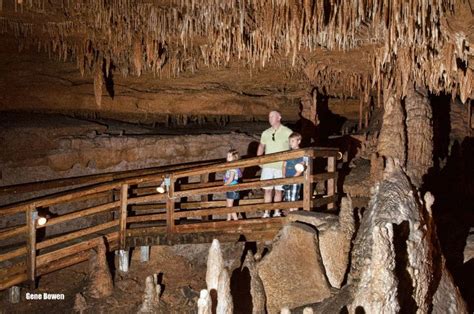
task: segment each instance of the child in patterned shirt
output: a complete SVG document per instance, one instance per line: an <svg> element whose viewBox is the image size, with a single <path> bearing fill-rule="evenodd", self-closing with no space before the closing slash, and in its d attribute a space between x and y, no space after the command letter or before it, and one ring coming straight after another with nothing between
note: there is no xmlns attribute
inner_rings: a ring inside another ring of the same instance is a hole
<svg viewBox="0 0 474 314"><path fill-rule="evenodd" d="M238 168L230 169L225 172L224 178L224 185L229 186L237 184L239 180L242 176L242 171ZM240 193L237 191L230 191L226 193L226 207L233 207L234 200L240 200ZM239 153L235 149L231 149L227 154L227 161L229 162L234 161L239 159ZM227 214L227 221L232 220L238 220L237 213L231 213Z"/></svg>

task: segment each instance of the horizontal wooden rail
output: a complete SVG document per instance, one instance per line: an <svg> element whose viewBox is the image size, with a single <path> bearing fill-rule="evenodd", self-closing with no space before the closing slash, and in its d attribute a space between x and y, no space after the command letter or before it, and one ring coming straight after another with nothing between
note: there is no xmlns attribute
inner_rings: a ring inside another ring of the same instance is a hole
<svg viewBox="0 0 474 314"><path fill-rule="evenodd" d="M283 178L279 179L261 180L253 182L244 183L228 186L230 185L225 186L223 185L215 187L211 187L201 188L174 192L175 197L185 197L193 195L207 194L216 193L222 193L232 191L236 191L252 189L261 188L261 187L278 185L302 183L305 177L299 176L300 177Z"/></svg>
<svg viewBox="0 0 474 314"><path fill-rule="evenodd" d="M296 201L294 202L289 202L267 203L259 204L258 209L255 208L255 205L245 205L229 207L220 207L209 209L203 209L187 211L179 211L174 213L174 218L176 219L180 218L195 217L207 215L221 215L236 212L253 212L265 210L285 209L299 207L303 206L303 201Z"/></svg>
<svg viewBox="0 0 474 314"><path fill-rule="evenodd" d="M38 268L37 273L38 277L73 265L89 260L93 254L90 249L85 251L82 251L73 255L62 258L54 261L54 263L49 263L42 267Z"/></svg>
<svg viewBox="0 0 474 314"><path fill-rule="evenodd" d="M22 246L22 247L16 249L8 252L6 253L0 254L0 262L2 262L16 257L24 255L27 253L27 249L26 246Z"/></svg>
<svg viewBox="0 0 474 314"><path fill-rule="evenodd" d="M201 201L182 203L180 205L180 210L187 209L207 208L222 207L226 206L226 200L215 200L211 201ZM250 199L240 199L239 201L239 205L244 205L257 204L264 203L264 199L262 198L252 198Z"/></svg>
<svg viewBox="0 0 474 314"><path fill-rule="evenodd" d="M62 192L57 195L54 195L40 198L40 199L31 201L17 205L7 207L3 208L0 208L0 217L20 212L25 211L28 206L45 207L74 200L80 200L80 198L107 191L120 187L120 183L109 183L111 184L98 185L98 186L83 188L76 190L72 192L70 191Z"/></svg>
<svg viewBox="0 0 474 314"><path fill-rule="evenodd" d="M81 210L71 213L66 214L62 216L56 217L50 219L43 225L37 225L36 228L38 229L50 226L75 219L85 217L91 215L105 212L118 207L120 204L119 200L114 202L105 204Z"/></svg>
<svg viewBox="0 0 474 314"><path fill-rule="evenodd" d="M242 231L246 228L255 225L259 225L261 229L270 228L273 226L280 226L286 221L286 217L278 217L280 218L263 219L250 219L234 221L217 221L203 222L199 224L185 224L176 226L176 233L195 233L209 231L209 230L216 231L226 230L231 229L232 231L237 233Z"/></svg>
<svg viewBox="0 0 474 314"><path fill-rule="evenodd" d="M135 204L130 206L130 210L133 211L140 211L159 210L165 210L166 206L166 203L160 203L155 203Z"/></svg>
<svg viewBox="0 0 474 314"><path fill-rule="evenodd" d="M0 281L0 291L19 284L27 280L28 278L26 271L25 273L18 274L11 277L5 280Z"/></svg>
<svg viewBox="0 0 474 314"><path fill-rule="evenodd" d="M0 269L0 278L6 278L19 273L26 272L26 262L22 262L1 268Z"/></svg>
<svg viewBox="0 0 474 314"><path fill-rule="evenodd" d="M182 190L186 190L198 188L207 187L211 187L216 186L223 185L223 181L221 180L216 180L218 181L213 181L202 183L201 182L191 183L180 184L180 189ZM247 179L243 179L242 182L243 183L260 181L260 178L251 178Z"/></svg>
<svg viewBox="0 0 474 314"><path fill-rule="evenodd" d="M0 240L3 240L7 238L13 237L19 235L25 234L27 231L27 226L26 225L22 226L14 227L8 230L0 232Z"/></svg>
<svg viewBox="0 0 474 314"><path fill-rule="evenodd" d="M190 170L177 171L173 174L175 179L186 177L199 175L211 172L217 172L224 171L229 169L251 167L265 164L279 161L283 161L300 157L306 156L314 158L317 157L329 157L338 155L338 149L334 148L304 148L306 149L292 150L245 159L214 165L198 167Z"/></svg>
<svg viewBox="0 0 474 314"><path fill-rule="evenodd" d="M161 201L165 201L167 196L168 195L164 193L162 194L158 194L155 190L155 194L147 195L138 197L130 198L128 200L128 205L132 205L137 204L152 202Z"/></svg>
<svg viewBox="0 0 474 314"><path fill-rule="evenodd" d="M225 185L207 187L195 189L191 189L180 191L174 193L175 197L184 197L194 195L206 194L215 193L222 193L230 191L237 191L253 189L269 186L291 184L300 184L304 182L304 176L300 176L298 177L282 178L278 179L262 180L258 180L250 182L229 186L223 186ZM325 173L317 174L311 176L312 182L326 180L330 178L334 178L337 174L334 172Z"/></svg>
<svg viewBox="0 0 474 314"><path fill-rule="evenodd" d="M131 228L127 229L127 233L126 235L127 237L138 236L145 236L150 233L158 234L162 234L166 233L167 226L153 226L153 227L149 227L143 228L142 227L138 228Z"/></svg>
<svg viewBox="0 0 474 314"><path fill-rule="evenodd" d="M166 220L166 213L160 213L156 214L147 214L135 216L127 217L127 223L145 222L150 221L162 220Z"/></svg>
<svg viewBox="0 0 474 314"><path fill-rule="evenodd" d="M83 236L87 235L104 230L114 227L118 225L118 220L114 220L109 222L97 225L92 227L86 228L73 232L69 233L65 235L46 240L36 243L36 249L38 250L58 244L82 237Z"/></svg>
<svg viewBox="0 0 474 314"><path fill-rule="evenodd" d="M131 179L144 176L171 172L176 170L185 169L193 167L217 163L225 161L224 159L216 159L214 160L210 160L185 163L177 165L172 165L125 171L84 176L49 180L40 182L34 182L0 187L0 195L18 194L41 191L49 189L60 188L67 186L74 186L86 184L90 186L95 184L106 183L116 180L120 180Z"/></svg>
<svg viewBox="0 0 474 314"><path fill-rule="evenodd" d="M42 267L53 261L75 254L79 252L87 250L97 246L102 241L102 237L98 237L87 241L76 244L51 252L37 256L37 267ZM106 238L109 243L115 240L118 240L118 232L114 232L109 234L105 235Z"/></svg>

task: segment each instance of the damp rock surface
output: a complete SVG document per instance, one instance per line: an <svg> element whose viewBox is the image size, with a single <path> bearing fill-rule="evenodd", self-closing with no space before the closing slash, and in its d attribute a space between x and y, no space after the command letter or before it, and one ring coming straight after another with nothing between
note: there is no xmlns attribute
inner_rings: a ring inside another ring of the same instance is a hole
<svg viewBox="0 0 474 314"><path fill-rule="evenodd" d="M262 281L264 288L267 302L266 306L269 313L279 313L280 309L286 306L290 308L296 307L301 305L320 301L326 298L330 295L330 286L325 276L324 267L322 263L315 230L309 227L299 223L293 223L284 226L275 239L271 251L257 264L258 274Z"/></svg>

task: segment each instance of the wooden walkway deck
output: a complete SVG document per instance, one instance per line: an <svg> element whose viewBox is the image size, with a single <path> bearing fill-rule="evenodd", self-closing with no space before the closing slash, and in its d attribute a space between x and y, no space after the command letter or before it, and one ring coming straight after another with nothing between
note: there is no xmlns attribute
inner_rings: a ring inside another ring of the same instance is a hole
<svg viewBox="0 0 474 314"><path fill-rule="evenodd" d="M0 231L0 290L25 282L34 283L37 277L90 259L92 249L105 240L109 250L124 250L135 246L168 245L211 242L215 238L225 242L271 240L285 222L285 218L259 218L264 210L285 209L297 207L304 210L311 210L322 207L333 208L336 200L336 186L337 174L335 165L338 150L330 148L310 148L284 152L230 162L206 164L187 168L180 165L166 167L160 172L149 173L141 171L134 177L119 177L111 181L97 184L96 177L90 186L25 202L12 206L0 208L0 219L23 220L23 224ZM209 180L232 168L250 169L269 162L288 160L303 157L307 165L304 175L300 177L266 180L262 181L257 178L245 178L242 183L231 186L223 186L221 180ZM294 202L266 203L260 198L244 198L235 207L227 208L222 196L226 191L252 191L267 185L303 183L303 200ZM43 226L38 223L38 217L59 207L68 209L67 213L49 218ZM313 198L313 182L324 181L327 193L319 198ZM236 221L225 221L225 215L233 212L245 213L249 218ZM313 159L325 159L326 169L313 169ZM69 231L57 235L57 224ZM156 188L164 183L165 193L157 193ZM83 204L97 204L85 208ZM74 227L81 226L88 221L88 227Z"/></svg>

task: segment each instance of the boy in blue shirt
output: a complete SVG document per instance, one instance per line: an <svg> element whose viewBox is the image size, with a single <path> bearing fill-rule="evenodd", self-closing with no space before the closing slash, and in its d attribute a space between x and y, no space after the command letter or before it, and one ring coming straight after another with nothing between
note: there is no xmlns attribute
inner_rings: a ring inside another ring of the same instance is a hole
<svg viewBox="0 0 474 314"><path fill-rule="evenodd" d="M300 157L295 159L285 161L283 164L283 169L282 171L285 177L292 177L301 176L305 169L305 165L303 157ZM299 197L301 188L301 184L292 184L284 186L285 194L285 200L289 202L299 200ZM301 134L294 132L289 135L289 145L291 150L299 149L302 138ZM289 211L294 211L299 208L290 208Z"/></svg>

